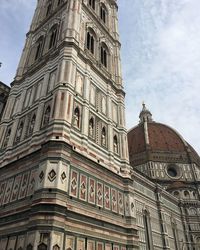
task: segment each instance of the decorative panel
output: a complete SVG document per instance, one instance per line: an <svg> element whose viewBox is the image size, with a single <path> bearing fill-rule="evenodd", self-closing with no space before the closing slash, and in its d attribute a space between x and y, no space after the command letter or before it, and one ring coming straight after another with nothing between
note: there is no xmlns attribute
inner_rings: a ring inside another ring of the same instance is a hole
<svg viewBox="0 0 200 250"><path fill-rule="evenodd" d="M103 207L103 184L99 182L97 182L97 205L101 207Z"/></svg>
<svg viewBox="0 0 200 250"><path fill-rule="evenodd" d="M106 184L104 187L104 206L106 209L110 209L110 186L109 188Z"/></svg>
<svg viewBox="0 0 200 250"><path fill-rule="evenodd" d="M119 214L124 215L124 207L123 194L120 192L118 192L118 200Z"/></svg>
<svg viewBox="0 0 200 250"><path fill-rule="evenodd" d="M79 197L80 199L86 201L87 197L87 178L86 176L81 174L80 177L80 182Z"/></svg>
<svg viewBox="0 0 200 250"><path fill-rule="evenodd" d="M3 202L3 200L6 187L7 182L5 181L1 183L0 186L0 206Z"/></svg>
<svg viewBox="0 0 200 250"><path fill-rule="evenodd" d="M28 189L27 194L27 196L29 196L33 194L35 190L36 179L37 175L37 171L35 168L33 171L32 169L30 176Z"/></svg>
<svg viewBox="0 0 200 250"><path fill-rule="evenodd" d="M4 198L3 204L7 204L9 202L11 194L13 184L14 180L14 178L10 178L12 179L9 179L7 185L5 193Z"/></svg>
<svg viewBox="0 0 200 250"><path fill-rule="evenodd" d="M94 179L90 178L89 179L89 184L88 188L89 186L88 197L88 202L94 204L95 204L95 199L96 187L96 183Z"/></svg>
<svg viewBox="0 0 200 250"><path fill-rule="evenodd" d="M11 200L11 202L16 200L17 199L19 190L22 177L22 175L19 175L15 177L15 179L12 193L11 198L10 202Z"/></svg>
<svg viewBox="0 0 200 250"><path fill-rule="evenodd" d="M25 197L26 195L27 188L28 184L29 176L30 172L25 172L27 173L24 173L22 178L20 190L19 195L19 199L21 199Z"/></svg>
<svg viewBox="0 0 200 250"><path fill-rule="evenodd" d="M77 197L78 193L78 179L79 175L76 171L72 170L71 172L71 176L70 181L71 179L70 184L70 195L74 197Z"/></svg>
<svg viewBox="0 0 200 250"><path fill-rule="evenodd" d="M112 211L117 213L117 191L115 189L111 189L111 193L112 207Z"/></svg>

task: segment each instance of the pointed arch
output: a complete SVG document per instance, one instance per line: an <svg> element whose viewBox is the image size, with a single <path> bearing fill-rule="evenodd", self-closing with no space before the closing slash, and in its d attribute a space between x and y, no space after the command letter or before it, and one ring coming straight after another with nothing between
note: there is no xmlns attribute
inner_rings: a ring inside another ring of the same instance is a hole
<svg viewBox="0 0 200 250"><path fill-rule="evenodd" d="M113 143L114 153L118 154L118 138L116 134L113 138Z"/></svg>
<svg viewBox="0 0 200 250"><path fill-rule="evenodd" d="M100 3L100 18L105 24L109 21L107 19L108 17L108 11L104 3Z"/></svg>
<svg viewBox="0 0 200 250"><path fill-rule="evenodd" d="M80 128L80 109L77 105L76 108L74 110L74 119L73 123L75 127Z"/></svg>
<svg viewBox="0 0 200 250"><path fill-rule="evenodd" d="M39 244L37 249L40 250L47 250L48 249L46 244L42 243L40 245Z"/></svg>
<svg viewBox="0 0 200 250"><path fill-rule="evenodd" d="M96 40L97 40L96 38L96 34L93 29L89 27L87 31L86 46L89 51L93 54L95 54Z"/></svg>
<svg viewBox="0 0 200 250"><path fill-rule="evenodd" d="M152 232L151 228L150 215L149 211L146 208L143 212L143 218L145 231L146 245L147 249L152 250L153 250L153 243Z"/></svg>
<svg viewBox="0 0 200 250"><path fill-rule="evenodd" d="M49 40L48 49L52 49L51 48L55 47L57 38L58 30L58 24L54 24L50 30L49 33L48 37L49 35Z"/></svg>
<svg viewBox="0 0 200 250"><path fill-rule="evenodd" d="M89 136L92 138L94 138L94 119L92 116L89 121Z"/></svg>
<svg viewBox="0 0 200 250"><path fill-rule="evenodd" d="M33 133L34 128L36 120L36 114L34 113L31 118L29 125L28 135L29 133L29 135Z"/></svg>
<svg viewBox="0 0 200 250"><path fill-rule="evenodd" d="M44 114L43 125L44 126L48 125L50 120L51 107L48 105L46 109Z"/></svg>
<svg viewBox="0 0 200 250"><path fill-rule="evenodd" d="M32 244L29 244L26 248L26 250L33 250L33 248Z"/></svg>
<svg viewBox="0 0 200 250"><path fill-rule="evenodd" d="M105 147L106 147L107 142L106 138L107 134L106 136L106 129L104 125L101 132L101 145Z"/></svg>
<svg viewBox="0 0 200 250"><path fill-rule="evenodd" d="M24 123L25 122L21 121L18 127L16 134L16 142L19 142L21 138L24 125Z"/></svg>
<svg viewBox="0 0 200 250"><path fill-rule="evenodd" d="M60 250L60 248L57 244L53 246L53 250Z"/></svg>
<svg viewBox="0 0 200 250"><path fill-rule="evenodd" d="M89 5L94 11L96 7L96 0L88 0Z"/></svg>
<svg viewBox="0 0 200 250"><path fill-rule="evenodd" d="M47 3L46 13L46 17L47 17L51 14L53 5L51 0L49 0Z"/></svg>
<svg viewBox="0 0 200 250"><path fill-rule="evenodd" d="M11 134L11 128L8 128L6 134L4 141L3 148L6 148L8 144L9 139Z"/></svg>
<svg viewBox="0 0 200 250"><path fill-rule="evenodd" d="M37 41L35 47L36 45L35 57L35 61L41 57L42 55L43 47L44 45L44 41L45 39L43 35L42 36L41 35Z"/></svg>
<svg viewBox="0 0 200 250"><path fill-rule="evenodd" d="M100 46L100 61L102 65L106 68L108 68L109 52L109 50L107 46L103 41Z"/></svg>

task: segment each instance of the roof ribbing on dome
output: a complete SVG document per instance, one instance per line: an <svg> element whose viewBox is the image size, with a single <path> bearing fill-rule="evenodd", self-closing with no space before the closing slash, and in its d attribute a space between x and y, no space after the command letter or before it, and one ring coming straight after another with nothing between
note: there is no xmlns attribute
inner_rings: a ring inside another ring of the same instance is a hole
<svg viewBox="0 0 200 250"><path fill-rule="evenodd" d="M151 111L147 110L145 105L143 103L143 108L140 114L140 123L135 127L131 129L128 133L128 141L130 161L132 166L138 165L151 160L152 161L174 162L187 163L194 162L200 166L200 157L195 151L175 130L168 126L164 124L153 122L152 119L147 119L148 115L152 118Z"/></svg>

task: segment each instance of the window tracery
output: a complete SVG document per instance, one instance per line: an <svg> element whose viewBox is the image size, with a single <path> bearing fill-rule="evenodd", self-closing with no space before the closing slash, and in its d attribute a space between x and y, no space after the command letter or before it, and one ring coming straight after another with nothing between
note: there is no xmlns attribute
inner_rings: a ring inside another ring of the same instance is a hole
<svg viewBox="0 0 200 250"><path fill-rule="evenodd" d="M106 22L107 16L107 10L104 4L101 4L100 9L100 17L103 22L106 23L107 21Z"/></svg>
<svg viewBox="0 0 200 250"><path fill-rule="evenodd" d="M88 50L93 54L95 53L95 34L93 30L91 29L89 29L87 33L87 38L86 45Z"/></svg>
<svg viewBox="0 0 200 250"><path fill-rule="evenodd" d="M58 25L57 24L53 26L50 31L49 36L49 49L53 48L56 44L57 35L58 31Z"/></svg>
<svg viewBox="0 0 200 250"><path fill-rule="evenodd" d="M43 46L44 42L44 36L42 36L37 40L36 45L36 50L35 57L35 61L41 57L42 55Z"/></svg>
<svg viewBox="0 0 200 250"><path fill-rule="evenodd" d="M91 8L95 10L96 0L89 0L89 6L93 7Z"/></svg>
<svg viewBox="0 0 200 250"><path fill-rule="evenodd" d="M101 64L107 68L108 66L108 49L105 43L102 43L101 46L101 50L100 48L101 53L100 56Z"/></svg>

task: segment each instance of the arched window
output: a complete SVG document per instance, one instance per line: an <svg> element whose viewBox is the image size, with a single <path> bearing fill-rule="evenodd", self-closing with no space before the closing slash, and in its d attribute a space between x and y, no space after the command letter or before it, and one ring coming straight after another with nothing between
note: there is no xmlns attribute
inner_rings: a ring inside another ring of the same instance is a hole
<svg viewBox="0 0 200 250"><path fill-rule="evenodd" d="M106 145L106 131L105 127L102 128L101 137L101 145L105 147Z"/></svg>
<svg viewBox="0 0 200 250"><path fill-rule="evenodd" d="M89 121L89 136L93 138L94 136L94 118L92 117Z"/></svg>
<svg viewBox="0 0 200 250"><path fill-rule="evenodd" d="M74 122L73 123L75 127L80 128L80 111L78 107L76 107L74 111Z"/></svg>
<svg viewBox="0 0 200 250"><path fill-rule="evenodd" d="M103 64L107 69L108 63L108 49L105 43L102 43L101 46L101 53L100 58L102 66Z"/></svg>
<svg viewBox="0 0 200 250"><path fill-rule="evenodd" d="M23 121L21 121L16 133L16 142L19 142L21 138L22 132L24 125Z"/></svg>
<svg viewBox="0 0 200 250"><path fill-rule="evenodd" d="M146 210L144 210L144 217L143 215L144 223L145 231L146 243L146 247L148 250L152 250L152 234L151 230L150 217L149 212Z"/></svg>
<svg viewBox="0 0 200 250"><path fill-rule="evenodd" d="M44 115L43 126L44 126L48 125L50 118L51 109L50 106L48 106L45 111Z"/></svg>
<svg viewBox="0 0 200 250"><path fill-rule="evenodd" d="M36 44L36 48L35 59L36 60L42 56L42 53L44 41L44 37L42 36L37 40Z"/></svg>
<svg viewBox="0 0 200 250"><path fill-rule="evenodd" d="M87 43L86 45L88 50L93 54L95 53L95 33L90 29L87 33Z"/></svg>
<svg viewBox="0 0 200 250"><path fill-rule="evenodd" d="M57 5L57 6L62 5L60 4L64 1L62 0L58 0Z"/></svg>
<svg viewBox="0 0 200 250"><path fill-rule="evenodd" d="M4 142L3 147L4 148L6 148L8 144L9 139L11 134L11 129L10 127L7 131Z"/></svg>
<svg viewBox="0 0 200 250"><path fill-rule="evenodd" d="M53 248L53 250L60 250L60 247L56 244Z"/></svg>
<svg viewBox="0 0 200 250"><path fill-rule="evenodd" d="M103 22L106 23L107 22L106 18L107 20L107 10L105 6L106 5L101 4L100 9L100 17Z"/></svg>
<svg viewBox="0 0 200 250"><path fill-rule="evenodd" d="M95 8L96 0L89 0L89 4L95 11Z"/></svg>
<svg viewBox="0 0 200 250"><path fill-rule="evenodd" d="M57 35L58 31L58 25L54 25L51 29L50 31L49 38L49 49L53 48L56 44Z"/></svg>
<svg viewBox="0 0 200 250"><path fill-rule="evenodd" d="M38 246L38 250L47 250L47 245L43 243L42 243Z"/></svg>
<svg viewBox="0 0 200 250"><path fill-rule="evenodd" d="M53 4L52 6L52 1L48 1L46 12L46 17L47 17L51 14L52 8Z"/></svg>
<svg viewBox="0 0 200 250"><path fill-rule="evenodd" d="M114 153L118 153L118 140L116 134L113 139L113 143Z"/></svg>
<svg viewBox="0 0 200 250"><path fill-rule="evenodd" d="M29 126L29 130L28 133L29 135L33 133L34 128L36 119L36 115L34 114L31 119Z"/></svg>
<svg viewBox="0 0 200 250"><path fill-rule="evenodd" d="M29 244L26 249L27 250L33 250L33 246L30 244Z"/></svg>

